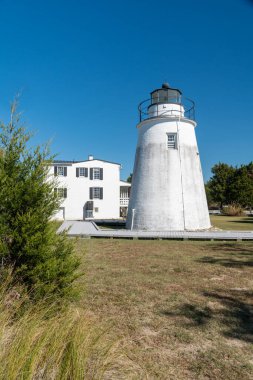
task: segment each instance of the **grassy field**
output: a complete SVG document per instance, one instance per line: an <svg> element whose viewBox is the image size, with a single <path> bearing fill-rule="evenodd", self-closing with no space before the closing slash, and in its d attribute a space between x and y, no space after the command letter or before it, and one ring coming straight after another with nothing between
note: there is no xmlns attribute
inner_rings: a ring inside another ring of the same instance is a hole
<svg viewBox="0 0 253 380"><path fill-rule="evenodd" d="M253 230L253 216L247 216L235 217L219 215L212 215L210 216L212 225L221 229L226 230Z"/></svg>
<svg viewBox="0 0 253 380"><path fill-rule="evenodd" d="M239 230L248 231L253 230L253 216L242 216L236 217L221 215L210 215L211 222L212 226L216 227L223 230ZM124 226L110 225L100 225L99 228L102 229L118 229L125 228Z"/></svg>
<svg viewBox="0 0 253 380"><path fill-rule="evenodd" d="M108 325L111 338L120 341L120 345L132 367L127 375L111 372L108 379L174 379L179 380L212 379L253 379L253 373L253 242L196 242L116 240L93 239L77 241L77 251L87 250L82 260L86 287L81 304L89 313Z"/></svg>

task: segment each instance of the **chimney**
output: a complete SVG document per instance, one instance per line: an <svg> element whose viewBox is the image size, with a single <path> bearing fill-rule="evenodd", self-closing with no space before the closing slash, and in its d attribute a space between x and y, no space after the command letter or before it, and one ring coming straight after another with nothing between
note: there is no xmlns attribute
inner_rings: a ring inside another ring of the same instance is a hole
<svg viewBox="0 0 253 380"><path fill-rule="evenodd" d="M93 155L88 155L88 160L93 160L94 159Z"/></svg>

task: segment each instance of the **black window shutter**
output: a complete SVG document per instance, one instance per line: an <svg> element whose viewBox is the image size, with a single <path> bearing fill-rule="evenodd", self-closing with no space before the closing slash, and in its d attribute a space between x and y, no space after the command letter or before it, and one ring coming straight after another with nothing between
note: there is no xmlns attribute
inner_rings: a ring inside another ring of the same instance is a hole
<svg viewBox="0 0 253 380"><path fill-rule="evenodd" d="M93 168L90 168L90 180L93 180Z"/></svg>
<svg viewBox="0 0 253 380"><path fill-rule="evenodd" d="M90 187L90 199L93 199L93 189L94 188Z"/></svg>
<svg viewBox="0 0 253 380"><path fill-rule="evenodd" d="M64 167L64 176L67 176L67 167Z"/></svg>
<svg viewBox="0 0 253 380"><path fill-rule="evenodd" d="M88 177L88 168L85 168L85 177Z"/></svg>
<svg viewBox="0 0 253 380"><path fill-rule="evenodd" d="M100 180L103 180L103 168L100 168Z"/></svg>
<svg viewBox="0 0 253 380"><path fill-rule="evenodd" d="M79 177L79 168L76 168L76 177Z"/></svg>
<svg viewBox="0 0 253 380"><path fill-rule="evenodd" d="M103 199L103 188L101 186L100 191L100 199Z"/></svg>
<svg viewBox="0 0 253 380"><path fill-rule="evenodd" d="M64 198L67 198L67 188L64 188Z"/></svg>
<svg viewBox="0 0 253 380"><path fill-rule="evenodd" d="M57 176L57 166L54 166L54 176Z"/></svg>

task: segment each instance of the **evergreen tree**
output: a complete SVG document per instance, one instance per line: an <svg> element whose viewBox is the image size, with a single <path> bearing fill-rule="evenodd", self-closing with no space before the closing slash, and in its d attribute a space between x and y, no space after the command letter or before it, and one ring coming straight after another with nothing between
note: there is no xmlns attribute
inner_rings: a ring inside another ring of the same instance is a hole
<svg viewBox="0 0 253 380"><path fill-rule="evenodd" d="M239 168L235 170L229 181L228 194L228 199L229 203L237 203L244 207L248 207L252 208L253 206L253 166L251 162L249 165L243 165Z"/></svg>
<svg viewBox="0 0 253 380"><path fill-rule="evenodd" d="M208 207L211 207L215 203L212 196L210 188L210 185L209 180L205 185L205 189L207 201Z"/></svg>
<svg viewBox="0 0 253 380"><path fill-rule="evenodd" d="M53 223L49 221L59 206L60 200L54 196L55 179L49 180L48 174L49 166L53 158L50 154L47 146L41 147L29 148L31 136L20 123L19 116L16 112L16 101L11 109L11 121L6 125L0 122L0 147L1 151L0 158L0 253L2 261L2 266L12 266L15 280L24 283L37 297L52 294L61 296L71 291L73 281L76 277L75 272L79 264L73 253L73 248L72 244L65 235L57 235Z"/></svg>
<svg viewBox="0 0 253 380"><path fill-rule="evenodd" d="M228 189L230 185L230 181L235 170L233 167L224 163L219 163L215 165L214 165L212 169L213 176L211 178L208 183L209 188L210 190L210 194L213 200L219 204L221 208L224 204L228 203Z"/></svg>
<svg viewBox="0 0 253 380"><path fill-rule="evenodd" d="M131 183L132 181L133 172L132 174L131 172L126 181L126 182Z"/></svg>

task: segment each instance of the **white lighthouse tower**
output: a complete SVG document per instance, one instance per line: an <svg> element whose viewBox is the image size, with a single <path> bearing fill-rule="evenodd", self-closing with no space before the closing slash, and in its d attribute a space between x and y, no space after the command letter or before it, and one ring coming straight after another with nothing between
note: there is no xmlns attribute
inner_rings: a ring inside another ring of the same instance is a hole
<svg viewBox="0 0 253 380"><path fill-rule="evenodd" d="M183 99L181 91L170 87L166 82L161 88L153 91L150 98L139 105L140 121L137 126L139 133L135 159L131 193L126 228L136 230L161 231L203 230L211 227L210 222L198 148L195 133L196 122L194 120L194 103L188 99Z"/></svg>

